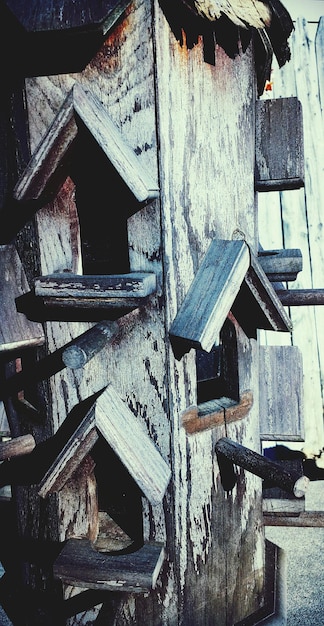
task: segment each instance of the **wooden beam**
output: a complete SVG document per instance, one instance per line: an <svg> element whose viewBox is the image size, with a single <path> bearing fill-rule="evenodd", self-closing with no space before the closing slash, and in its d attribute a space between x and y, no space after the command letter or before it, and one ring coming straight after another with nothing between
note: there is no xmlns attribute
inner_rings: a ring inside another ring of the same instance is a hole
<svg viewBox="0 0 324 626"><path fill-rule="evenodd" d="M136 593L141 593L154 590L164 559L164 549L162 545L157 543L146 543L139 549L129 554L111 555L95 550L91 542L86 539L69 539L54 563L53 568L54 577L60 579L63 583L73 586L83 588Z"/></svg>
<svg viewBox="0 0 324 626"><path fill-rule="evenodd" d="M214 239L211 243L170 329L170 335L173 340L181 340L188 348L197 347L209 352L215 343L222 327L236 297L250 264L250 256L248 247L243 240L226 241Z"/></svg>
<svg viewBox="0 0 324 626"><path fill-rule="evenodd" d="M324 511L310 511L306 510L295 514L288 512L264 512L263 517L264 524L268 526L300 527L313 527L324 528Z"/></svg>
<svg viewBox="0 0 324 626"><path fill-rule="evenodd" d="M284 289L282 290L277 290L276 292L283 306L311 306L324 305L324 289Z"/></svg>

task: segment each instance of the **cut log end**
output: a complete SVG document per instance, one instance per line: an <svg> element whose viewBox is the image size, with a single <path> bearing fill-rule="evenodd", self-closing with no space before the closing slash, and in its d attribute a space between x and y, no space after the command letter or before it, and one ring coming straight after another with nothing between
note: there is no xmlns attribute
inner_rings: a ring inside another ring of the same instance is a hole
<svg viewBox="0 0 324 626"><path fill-rule="evenodd" d="M309 483L310 481L308 477L306 476L301 476L296 482L294 487L293 492L296 498L300 498L304 497Z"/></svg>

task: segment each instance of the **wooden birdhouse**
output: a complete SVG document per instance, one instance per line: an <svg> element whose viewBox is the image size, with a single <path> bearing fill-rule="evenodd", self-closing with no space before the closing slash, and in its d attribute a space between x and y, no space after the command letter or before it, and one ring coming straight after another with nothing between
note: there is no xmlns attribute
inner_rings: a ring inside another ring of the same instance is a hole
<svg viewBox="0 0 324 626"><path fill-rule="evenodd" d="M290 17L282 5L275 13L270 2L241 2L241 8L216 2L212 20L194 3L157 1L57 3L21 9L8 0L3 16L15 39L21 31L25 61L9 68L20 80L8 83L7 111L2 122L12 154L18 145L28 145L30 157L17 153L15 181L7 175L2 193L2 215L10 215L2 235L3 245L15 244L28 274L28 288L15 299L18 314L44 328L45 342L23 358L21 371L8 362L1 386L11 428L35 434L36 445L31 453L1 465L0 484L11 484L18 512L12 539L22 547L0 590L0 602L5 605L6 591L23 571L19 584L31 595L26 623L33 624L42 609L47 625L86 622L148 625L230 626L256 622L276 610L268 574L274 571L276 547L264 541L262 481L266 477L294 492L295 481L260 457L260 329L291 333L291 320L277 292L279 282L292 275L289 253L259 250L256 185L256 103L268 76L273 53L283 65L289 58ZM33 401L34 412L25 413L16 401L19 394ZM6 607L14 619L20 610L14 602ZM229 469L231 484L224 483L224 467ZM300 272L300 254L293 255Z"/></svg>

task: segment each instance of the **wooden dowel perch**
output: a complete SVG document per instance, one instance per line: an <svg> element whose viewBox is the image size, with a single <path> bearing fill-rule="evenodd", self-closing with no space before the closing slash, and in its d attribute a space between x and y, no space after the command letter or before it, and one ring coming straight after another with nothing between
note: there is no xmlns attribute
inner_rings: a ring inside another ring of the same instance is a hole
<svg viewBox="0 0 324 626"><path fill-rule="evenodd" d="M27 434L0 443L0 462L10 458L23 455L28 454L34 450L36 444L34 438L31 434Z"/></svg>
<svg viewBox="0 0 324 626"><path fill-rule="evenodd" d="M284 289L282 290L277 290L276 292L281 302L285 306L301 306L320 305L324 305L324 289Z"/></svg>
<svg viewBox="0 0 324 626"><path fill-rule="evenodd" d="M218 440L215 447L223 486L225 490L231 490L234 485L227 487L232 484L228 479L230 468L229 461L233 464L237 465L270 482L287 492L291 493L297 498L302 498L305 494L309 479L295 470L288 470L284 468L280 464L270 460L262 455L243 446L225 437Z"/></svg>
<svg viewBox="0 0 324 626"><path fill-rule="evenodd" d="M119 326L117 322L109 321L104 321L97 324L78 337L63 350L62 359L67 368L77 369L82 367L102 349L114 335L118 334Z"/></svg>

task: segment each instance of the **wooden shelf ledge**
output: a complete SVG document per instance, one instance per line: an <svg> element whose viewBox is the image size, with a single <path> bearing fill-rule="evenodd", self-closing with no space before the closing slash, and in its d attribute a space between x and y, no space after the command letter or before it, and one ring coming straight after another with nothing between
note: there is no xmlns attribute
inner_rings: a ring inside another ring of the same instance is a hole
<svg viewBox="0 0 324 626"><path fill-rule="evenodd" d="M110 591L119 591L135 593L142 593L154 589L163 563L165 554L163 545L156 543L146 543L139 549L134 552L119 555L115 553L112 555L97 551L88 539L69 539L54 563L53 569L54 577L60 579L63 583L81 588L98 589Z"/></svg>
<svg viewBox="0 0 324 626"><path fill-rule="evenodd" d="M204 431L222 425L244 419L249 412L253 404L253 395L251 391L247 391L242 393L239 403L229 402L228 398L222 398L208 402L198 406L193 406L187 409L182 415L182 423L187 433L192 434Z"/></svg>

